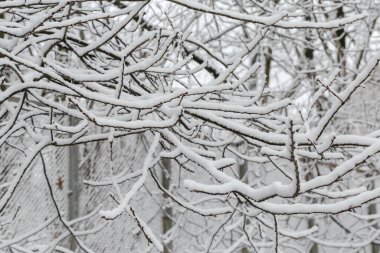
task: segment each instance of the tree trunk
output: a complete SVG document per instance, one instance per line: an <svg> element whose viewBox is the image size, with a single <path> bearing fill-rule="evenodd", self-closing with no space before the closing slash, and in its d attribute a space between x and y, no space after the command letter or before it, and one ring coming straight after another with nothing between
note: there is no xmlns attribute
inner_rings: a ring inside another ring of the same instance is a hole
<svg viewBox="0 0 380 253"><path fill-rule="evenodd" d="M167 233L172 227L173 226L172 221L172 209L170 206L166 206L167 201L169 197L165 192L164 195L164 201L165 205L163 208L162 227L163 225L163 234ZM162 161L163 168L162 175L162 184L165 189L169 191L170 190L171 178L171 163L170 159L164 158ZM164 253L168 253L172 252L172 242L170 242L164 245Z"/></svg>
<svg viewBox="0 0 380 253"><path fill-rule="evenodd" d="M0 31L0 39L3 38L4 38L4 32ZM0 13L0 20L3 20L4 18L4 13Z"/></svg>
<svg viewBox="0 0 380 253"><path fill-rule="evenodd" d="M68 152L69 165L68 172L68 185L69 189L68 200L68 219L69 221L79 217L80 192L79 171L79 149L77 145L70 145ZM71 237L70 242L70 250L75 251L77 244L75 239ZM76 119L70 116L70 125L72 126L76 124Z"/></svg>
<svg viewBox="0 0 380 253"><path fill-rule="evenodd" d="M245 159L244 162L241 164L239 164L239 176L242 181L242 182L247 183L247 179L243 179L246 174L248 170L248 163ZM247 247L243 247L241 253L249 253L249 251ZM248 238L247 239L248 241Z"/></svg>

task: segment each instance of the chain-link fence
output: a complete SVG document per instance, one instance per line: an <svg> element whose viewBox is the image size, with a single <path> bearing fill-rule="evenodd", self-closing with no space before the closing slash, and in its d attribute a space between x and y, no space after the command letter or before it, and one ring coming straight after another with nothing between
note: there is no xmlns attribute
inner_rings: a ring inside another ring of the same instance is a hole
<svg viewBox="0 0 380 253"><path fill-rule="evenodd" d="M33 162L23 176L11 199L3 213L0 230L0 244L15 241L28 245L41 245L56 240L58 244L67 248L77 248L77 251L82 252L78 246L70 246L71 242L70 236L63 237L67 231L57 216L57 211L53 199L57 203L61 216L67 219L72 210L79 211L79 217L84 216L100 207L106 209L114 207L116 203L114 198L112 185L106 184L112 174L124 175L125 181L134 181L139 175L139 171L144 161L146 150L143 139L144 135L132 135L114 140L112 162L110 162L110 146L108 141L88 143L79 147L76 154L79 158L78 170L79 170L78 178L74 179L69 176L70 164L70 147L49 147L44 149L41 156L36 156ZM92 231L87 235L77 237L94 252L139 252L139 247L146 247L147 242L134 222L132 218L127 215L122 215L111 221L106 221L96 214L89 219L71 226L76 231ZM0 183L8 182L19 166L25 155L17 149L17 145L28 146L18 139L15 144L4 145L1 149L1 170ZM132 202L137 213L154 229L160 229L160 220L157 214L161 212L159 204L152 204L151 199L145 197L148 190L145 186ZM71 206L68 200L72 192L69 186L74 183L79 183L79 199L75 202L78 206ZM43 172L44 164L52 191L49 190L47 179ZM129 183L125 183L121 185L123 193L128 190ZM4 252L14 252L15 248L7 247ZM34 232L33 237L25 236ZM64 252L63 247L58 247L54 250L60 249ZM78 182L69 182L74 180Z"/></svg>

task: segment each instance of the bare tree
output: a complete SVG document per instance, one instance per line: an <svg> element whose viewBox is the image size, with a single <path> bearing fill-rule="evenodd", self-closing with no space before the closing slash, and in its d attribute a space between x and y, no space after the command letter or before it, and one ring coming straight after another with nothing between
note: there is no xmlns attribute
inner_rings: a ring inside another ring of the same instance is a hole
<svg viewBox="0 0 380 253"><path fill-rule="evenodd" d="M0 223L9 224L17 221L16 191L22 188L26 172L41 168L55 209L54 215L40 226L22 234L0 237L0 247L23 252L46 251L74 252L75 248L64 243L70 236L83 252L95 252L86 239L126 215L130 218L148 243L146 251L171 252L303 252L307 251L330 252L331 248L361 250L379 241L377 199L380 195L380 188L376 187L380 145L377 115L372 126L361 132L341 126L356 117L344 113L355 108L356 97L364 86L378 92L376 69L380 57L377 34L379 10L376 1L354 1L346 4L342 1L250 1L246 0L200 1L177 0L159 1L16 0L0 2L0 85L0 151L6 166L0 180ZM89 158L71 159L89 151L92 143L105 143L108 148L107 177L100 180L87 180L86 184L98 189L107 186L112 203L95 210L84 210L82 218L73 206L79 199L79 185L71 185L70 208L67 216L61 208L49 174L56 169L47 165L46 150L53 147L70 147L71 176L78 179L81 166L75 166ZM114 157L119 151L114 142L128 136L139 136L147 141L136 144L148 146L142 163L130 173L127 169L118 174ZM139 193L158 205L163 216L160 229L149 219L143 219L135 200ZM58 221L62 229L55 240L41 238L38 244L27 240L47 229L54 221ZM15 152L20 158L21 164L9 165L8 152ZM98 224L91 219L101 216L102 222Z"/></svg>

